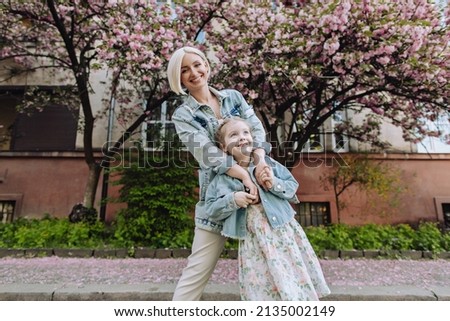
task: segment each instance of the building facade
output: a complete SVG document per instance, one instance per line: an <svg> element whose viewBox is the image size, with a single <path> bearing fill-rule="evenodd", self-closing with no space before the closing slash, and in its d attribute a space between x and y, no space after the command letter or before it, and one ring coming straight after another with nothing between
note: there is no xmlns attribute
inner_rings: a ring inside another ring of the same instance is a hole
<svg viewBox="0 0 450 321"><path fill-rule="evenodd" d="M4 223L21 217L32 218L40 218L47 214L56 217L67 217L74 205L81 202L87 181L88 168L84 160L81 134L77 129L77 118L60 106L52 106L43 112L29 116L15 112L14 105L20 95L20 86L0 87L0 120L3 139L0 152L0 215ZM338 211L335 194L330 188L326 189L320 179L331 167L333 160L338 160L345 155L364 150L360 145L348 142L343 152L337 152L335 142L327 143L325 136L317 138L311 142L309 151L302 154L299 161L291 170L300 183L298 194L301 204L296 208L301 222L305 225L319 225L339 222L358 225L368 223L390 224L403 223L417 224L420 220L437 221L450 226L450 154L447 149L447 145L437 141L429 141L425 147L402 142L394 144L397 150L382 154L370 154L370 158L376 161L381 161L399 170L405 189L394 206L380 202L355 185L348 188L341 197L341 203L345 203L344 207ZM145 141L151 142L145 146L151 150L156 139L174 131L169 117L173 109L164 104L160 113L156 113L149 121L143 124L141 134ZM96 125L94 134L98 157L102 157L101 148L106 140L108 128L106 121ZM127 204L109 203L106 208L106 220L113 220L118 210ZM119 187L113 186L110 181L108 188L108 196L117 196ZM99 208L103 185L101 181L97 190L96 208ZM396 142L395 129L386 127L385 135L393 135L391 141ZM121 134L119 126L115 125L113 136L117 138ZM158 128L159 133L156 133L153 127ZM117 178L111 177L111 182Z"/></svg>
<svg viewBox="0 0 450 321"><path fill-rule="evenodd" d="M80 109L67 108L64 104L44 105L39 112L19 113L16 109L27 87L35 86L41 91L51 91L69 85L42 70L9 77L11 72L20 67L11 62L3 62L0 66L0 79L9 79L0 83L0 222L10 222L21 217L40 218L47 214L56 217L66 217L74 205L82 202L88 178L88 170L83 151L83 136L79 128L83 126L83 115ZM334 160L338 160L345 155L364 153L371 150L371 146L348 140L345 136L333 134L333 127L348 119L358 121L357 116L339 113L329 120L318 133L312 136L292 171L300 184L298 196L302 203L296 207L300 221L304 226L336 223L361 224L370 223L408 223L415 224L422 220L437 221L450 227L450 145L437 139L428 139L422 144L413 144L403 141L401 133L396 127L386 124L380 134L391 143L391 148L383 153L371 153L369 157L375 162L382 162L398 170L405 190L394 205L388 198L378 199L356 185L347 188L338 201L333 190L324 186L319 179L329 172ZM108 140L117 141L124 129L114 117L100 116L108 108L103 102L108 100L105 83L109 76L105 71L92 71L91 79L92 89L90 96L93 112L97 114L93 137L93 143L96 155L99 159L103 156L102 149ZM130 140L143 142L146 150L156 149L159 138L174 134L174 127L170 120L175 106L165 103L141 127L140 132ZM111 181L104 183L102 177L96 191L96 209L100 207L102 195L106 188L108 196L117 196L119 187L111 185ZM127 204L109 203L106 208L106 220L113 220L118 210ZM442 124L430 124L430 126L439 125L450 134L449 123L442 120ZM296 2L285 1L288 6Z"/></svg>

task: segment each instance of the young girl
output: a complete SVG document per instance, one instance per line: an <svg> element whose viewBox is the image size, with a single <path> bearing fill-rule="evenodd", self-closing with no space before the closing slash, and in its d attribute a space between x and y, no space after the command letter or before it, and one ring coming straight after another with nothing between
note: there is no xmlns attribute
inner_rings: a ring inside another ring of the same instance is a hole
<svg viewBox="0 0 450 321"><path fill-rule="evenodd" d="M222 235L229 237L239 239L239 274L241 298L245 300L261 301L266 300L317 300L321 297L330 293L319 262L302 228L294 217L295 213L289 202L298 202L296 195L298 184L288 169L266 155L266 163L270 164L269 171L263 171L260 178L270 188L264 189L258 185L260 200L259 204L254 204L252 195L245 191L245 187L240 180L223 174L215 176L208 187L206 194L207 211L212 219L223 220ZM216 132L216 142L223 151L233 156L237 163L248 170L252 179L256 181L252 156L253 141L250 127L244 120L237 118L225 119Z"/></svg>

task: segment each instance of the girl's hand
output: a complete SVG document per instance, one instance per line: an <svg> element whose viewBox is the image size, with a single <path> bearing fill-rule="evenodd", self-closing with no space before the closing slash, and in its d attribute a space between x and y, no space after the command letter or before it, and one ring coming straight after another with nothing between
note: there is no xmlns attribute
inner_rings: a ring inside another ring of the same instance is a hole
<svg viewBox="0 0 450 321"><path fill-rule="evenodd" d="M241 191L234 193L234 199L236 204L241 208L247 208L248 205L253 204L257 196Z"/></svg>
<svg viewBox="0 0 450 321"><path fill-rule="evenodd" d="M254 196L254 200L253 204L259 203L259 195L257 186L254 184L249 175L247 178L242 181L245 187L247 192L253 196Z"/></svg>

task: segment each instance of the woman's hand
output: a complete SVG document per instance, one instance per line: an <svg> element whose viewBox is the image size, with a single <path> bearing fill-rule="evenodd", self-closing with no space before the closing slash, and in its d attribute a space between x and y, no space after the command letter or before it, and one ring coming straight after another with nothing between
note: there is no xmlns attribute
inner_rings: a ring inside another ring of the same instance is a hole
<svg viewBox="0 0 450 321"><path fill-rule="evenodd" d="M256 196L249 193L243 192L244 191L234 192L234 199L236 204L241 208L247 208L248 205L253 204L256 198Z"/></svg>
<svg viewBox="0 0 450 321"><path fill-rule="evenodd" d="M255 175L259 184L267 191L268 189L272 188L273 184L273 173L272 169L268 166L266 164L259 173L258 175L255 168Z"/></svg>
<svg viewBox="0 0 450 321"><path fill-rule="evenodd" d="M255 172L255 177L259 185L261 185L266 191L272 187L273 185L273 172L269 165L268 166L264 158L259 155L254 158L258 160L254 163L256 163Z"/></svg>

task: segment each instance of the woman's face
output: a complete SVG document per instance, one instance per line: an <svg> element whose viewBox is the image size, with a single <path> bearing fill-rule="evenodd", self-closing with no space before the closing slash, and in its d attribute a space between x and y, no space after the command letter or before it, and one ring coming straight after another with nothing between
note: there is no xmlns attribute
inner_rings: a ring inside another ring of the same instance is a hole
<svg viewBox="0 0 450 321"><path fill-rule="evenodd" d="M199 56L195 54L191 53L186 53L183 58L181 66L181 83L189 92L193 92L207 85L208 75L208 68L206 62Z"/></svg>

